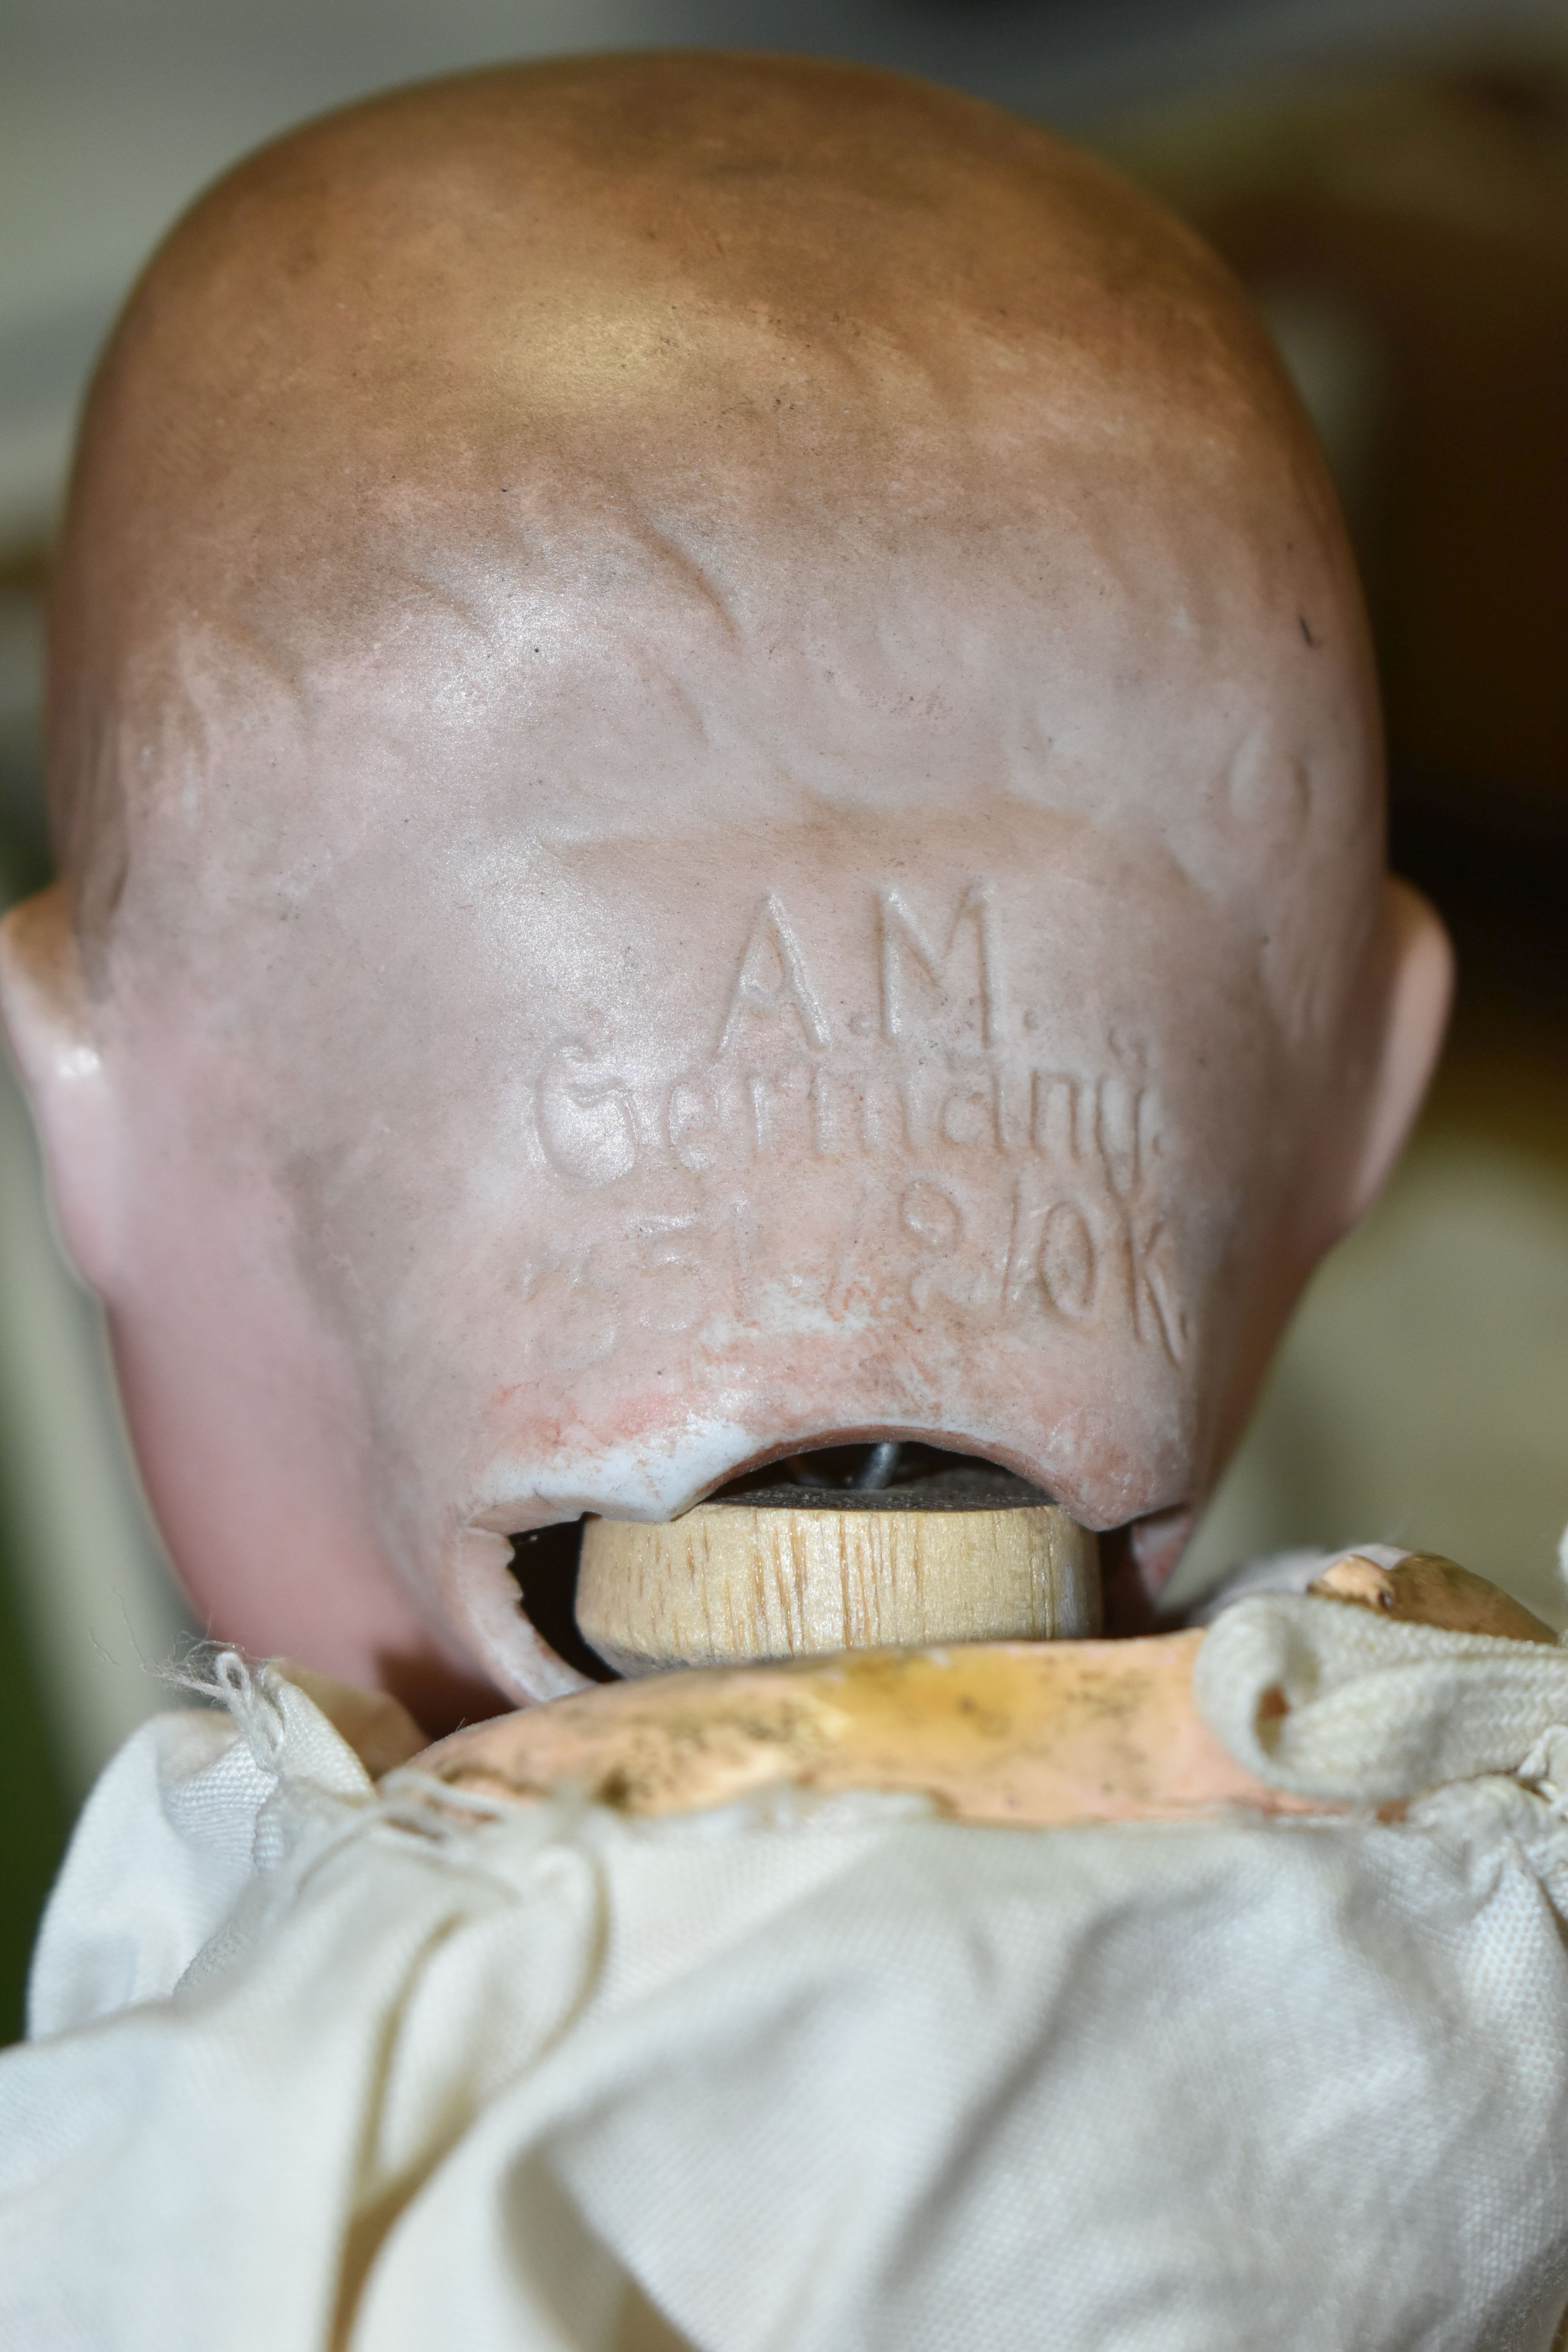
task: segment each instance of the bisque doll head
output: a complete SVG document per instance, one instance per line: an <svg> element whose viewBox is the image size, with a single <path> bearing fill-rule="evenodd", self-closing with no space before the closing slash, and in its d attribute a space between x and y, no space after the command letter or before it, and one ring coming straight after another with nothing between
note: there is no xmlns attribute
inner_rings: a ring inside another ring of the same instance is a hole
<svg viewBox="0 0 1568 2352"><path fill-rule="evenodd" d="M1238 290L1202 244L1086 156L989 107L898 77L790 58L617 56L494 72L395 94L305 128L238 167L175 230L132 298L92 389L59 562L51 669L51 776L64 883L8 926L5 1012L44 1132L62 1234L107 1307L133 1443L177 1567L225 1634L443 1704L480 1676L518 1698L570 1683L519 1610L506 1537L584 1510L665 1518L752 1463L851 1438L914 1435L1020 1470L1093 1528L1139 1522L1152 1575L1215 1477L1304 1276L1375 1192L1413 1114L1441 1031L1448 964L1436 919L1384 878L1380 731L1363 608L1334 498L1306 421Z"/></svg>

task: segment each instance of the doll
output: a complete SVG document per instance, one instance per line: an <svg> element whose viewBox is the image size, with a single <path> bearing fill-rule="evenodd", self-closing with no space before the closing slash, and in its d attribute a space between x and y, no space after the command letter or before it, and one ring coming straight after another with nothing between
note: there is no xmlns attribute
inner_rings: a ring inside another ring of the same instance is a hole
<svg viewBox="0 0 1568 2352"><path fill-rule="evenodd" d="M1384 873L1376 694L1352 562L1311 432L1238 291L1203 245L1082 155L987 107L897 77L719 55L568 61L404 91L309 127L239 167L175 231L132 299L90 395L59 566L49 709L62 883L7 925L5 1002L74 1261L106 1302L132 1437L173 1559L227 1649L212 1673L230 1711L162 1719L122 1755L89 1807L39 1946L32 2044L0 2066L0 2313L32 2343L406 2346L1547 2345L1568 2288L1568 1979L1555 1922L1557 1649L1437 1570L1369 1552L1317 1593L1238 1601L1207 1635L1146 1636L1149 1613L1310 1267L1375 1196L1417 1106L1443 1029L1449 960L1436 917ZM776 1510L782 1476L914 1479L911 1465L1053 1560L1050 1606L1019 1618L1015 1568L963 1577L959 1619L937 1612L933 1492L892 1615L774 1612L720 1604L696 1511ZM522 1606L513 1545L581 1517L655 1547L608 1575L600 1650L658 1677L599 1695ZM894 1710L898 1738L828 1771L850 1689ZM934 1758L957 1718L991 1745L990 1800ZM1048 1733L1057 1797L1019 1796L1018 1755ZM669 1607L673 1522L697 1600ZM736 1771L687 1769L739 1736ZM857 1666L812 1654L893 1640Z"/></svg>

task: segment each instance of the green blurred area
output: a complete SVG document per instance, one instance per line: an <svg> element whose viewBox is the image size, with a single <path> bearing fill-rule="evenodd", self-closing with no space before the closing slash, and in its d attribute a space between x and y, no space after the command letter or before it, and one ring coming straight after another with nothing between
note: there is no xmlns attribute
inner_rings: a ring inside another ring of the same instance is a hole
<svg viewBox="0 0 1568 2352"><path fill-rule="evenodd" d="M0 1811L0 2042L10 2042L21 2035L27 1962L37 1922L64 1847L69 1823L69 1810L40 1703L17 1605L18 1580L6 1497L0 1489L0 1780L6 1800Z"/></svg>
<svg viewBox="0 0 1568 2352"><path fill-rule="evenodd" d="M20 1549L25 1538L11 1482L4 1474L5 1454L0 1450L0 1787L5 1793L0 1808L0 2042L10 2042L21 2034L27 1961L38 1916L64 1848L72 1810L58 1759L58 1744L43 1706L33 1643L28 1639ZM0 908L37 886L47 877L47 851L42 818L41 751L33 711L15 709L0 718ZM28 566L0 586L0 595L22 603L38 583L36 567ZM0 1236L0 1248L16 1240L10 1233Z"/></svg>

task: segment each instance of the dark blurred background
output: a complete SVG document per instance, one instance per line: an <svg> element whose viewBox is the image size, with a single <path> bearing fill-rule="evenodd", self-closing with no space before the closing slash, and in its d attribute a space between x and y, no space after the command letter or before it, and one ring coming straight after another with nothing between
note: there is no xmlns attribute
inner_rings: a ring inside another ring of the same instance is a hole
<svg viewBox="0 0 1568 2352"><path fill-rule="evenodd" d="M592 48L711 43L837 54L921 70L1014 107L1098 146L1197 225L1230 259L1269 324L1326 444L1366 575L1387 698L1394 862L1439 902L1460 950L1461 988L1450 1044L1418 1136L1381 1205L1311 1286L1247 1438L1181 1573L1187 1589L1260 1550L1384 1538L1444 1550L1509 1586L1555 1623L1568 1620L1560 1543L1568 1513L1568 4L1515 8L1503 0L5 0L0 6L0 900L47 878L37 709L50 546L84 374L138 264L173 215L235 155L299 117L386 83L495 58ZM154 1673L186 1625L124 1456L95 1312L58 1263L20 1099L0 1069L0 2040L18 2031L26 1948L72 1814L105 1756L166 1695Z"/></svg>

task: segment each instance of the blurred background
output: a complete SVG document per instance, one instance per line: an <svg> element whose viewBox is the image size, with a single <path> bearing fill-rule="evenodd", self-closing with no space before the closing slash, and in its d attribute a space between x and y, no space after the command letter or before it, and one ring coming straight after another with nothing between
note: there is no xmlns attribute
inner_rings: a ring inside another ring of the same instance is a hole
<svg viewBox="0 0 1568 2352"><path fill-rule="evenodd" d="M1014 107L1100 148L1194 222L1231 260L1275 334L1333 463L1364 567L1388 701L1394 863L1438 901L1460 950L1460 998L1443 1067L1414 1144L1383 1202L1309 1291L1250 1432L1180 1573L1189 1591L1244 1558L1291 1545L1385 1538L1445 1551L1509 1587L1555 1624L1568 1620L1560 1549L1568 1499L1568 4L1511 7L1507 0L0 0L0 900L47 878L37 706L50 549L84 377L140 262L177 210L234 156L298 118L384 84L496 58L604 47L712 43L837 54L921 70ZM74 1811L107 1754L167 1693L155 1675L187 1624L126 1460L96 1314L58 1261L20 1098L0 1066L0 2040L18 2031L26 1946Z"/></svg>

